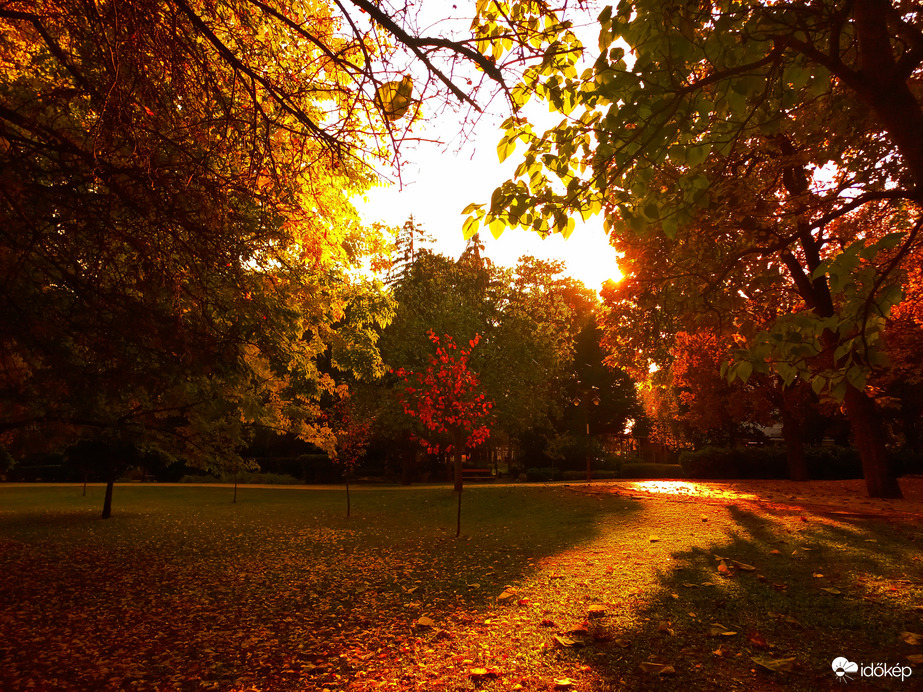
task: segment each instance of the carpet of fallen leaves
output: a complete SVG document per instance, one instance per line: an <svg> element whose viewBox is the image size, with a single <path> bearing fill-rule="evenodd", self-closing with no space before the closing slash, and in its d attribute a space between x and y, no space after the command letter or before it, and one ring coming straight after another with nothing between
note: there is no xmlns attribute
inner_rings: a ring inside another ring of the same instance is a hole
<svg viewBox="0 0 923 692"><path fill-rule="evenodd" d="M830 664L835 657L910 667L910 681L851 679L849 689L914 689L923 675L923 556L918 525L909 512L838 514L783 500L807 496L805 486L781 486L771 499L766 489L674 486L675 492L624 483L544 487L480 487L465 489L462 539L454 539L454 495L445 488L355 491L352 518L346 519L342 490L243 489L235 505L227 488L118 487L113 519L98 520L101 488L82 498L79 488L0 488L0 690L225 690L269 692L292 690L646 690L650 689L803 690L843 689Z"/></svg>

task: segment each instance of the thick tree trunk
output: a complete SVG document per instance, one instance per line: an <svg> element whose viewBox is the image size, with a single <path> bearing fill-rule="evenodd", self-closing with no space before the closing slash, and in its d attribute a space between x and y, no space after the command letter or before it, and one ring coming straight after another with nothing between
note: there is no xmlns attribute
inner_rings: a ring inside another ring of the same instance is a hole
<svg viewBox="0 0 923 692"><path fill-rule="evenodd" d="M882 498L902 498L903 496L884 442L885 438L883 427L873 402L865 393L849 385L845 398L845 409L851 425L855 445L859 452L869 497Z"/></svg>
<svg viewBox="0 0 923 692"><path fill-rule="evenodd" d="M803 430L799 419L786 400L790 395L790 390L782 392L782 404L780 408L782 417L782 432L788 465L789 475L791 480L800 482L809 480L810 476L805 458Z"/></svg>
<svg viewBox="0 0 923 692"><path fill-rule="evenodd" d="M102 518L107 519L111 517L112 509L112 500L114 485L114 477L110 476L107 481Z"/></svg>

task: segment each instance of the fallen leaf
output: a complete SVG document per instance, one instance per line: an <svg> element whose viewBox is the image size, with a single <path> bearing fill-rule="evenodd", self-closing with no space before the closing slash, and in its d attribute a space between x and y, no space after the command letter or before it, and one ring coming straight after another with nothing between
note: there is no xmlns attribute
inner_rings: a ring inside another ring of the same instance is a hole
<svg viewBox="0 0 923 692"><path fill-rule="evenodd" d="M824 576L822 573L816 572L811 575L815 578L824 578Z"/></svg>
<svg viewBox="0 0 923 692"><path fill-rule="evenodd" d="M900 633L900 639L906 643L914 646L918 645L923 644L923 636L909 631L905 631Z"/></svg>
<svg viewBox="0 0 923 692"><path fill-rule="evenodd" d="M415 623L417 627L426 628L431 628L435 627L435 622L431 618L424 616L419 617Z"/></svg>
<svg viewBox="0 0 923 692"><path fill-rule="evenodd" d="M658 632L664 633L673 636L675 633L671 627L671 623L668 621L660 621L658 628Z"/></svg>
<svg viewBox="0 0 923 692"><path fill-rule="evenodd" d="M706 522L708 521L708 519L707 515L702 514L700 517L701 519L701 521Z"/></svg>
<svg viewBox="0 0 923 692"><path fill-rule="evenodd" d="M822 590L832 594L835 595L841 595L842 592L837 589L828 587L824 588L822 588Z"/></svg>
<svg viewBox="0 0 923 692"><path fill-rule="evenodd" d="M555 679L554 682L555 689L562 690L570 689L576 686L576 683L568 678L562 678L560 679Z"/></svg>
<svg viewBox="0 0 923 692"><path fill-rule="evenodd" d="M776 659L766 655L750 657L756 664L773 672L787 672L792 670L796 660L794 657L790 658L784 658Z"/></svg>
<svg viewBox="0 0 923 692"><path fill-rule="evenodd" d="M475 679L494 678L499 675L499 671L494 668L473 668L468 671L468 676Z"/></svg>
<svg viewBox="0 0 923 692"><path fill-rule="evenodd" d="M554 626L555 623L551 620L546 618L547 619L542 619L540 625L544 627L550 627Z"/></svg>
<svg viewBox="0 0 923 692"><path fill-rule="evenodd" d="M607 610L606 606L598 604L588 606L587 617L590 618L598 618L602 617L606 615Z"/></svg>
<svg viewBox="0 0 923 692"><path fill-rule="evenodd" d="M738 569L745 571L755 571L755 567L748 564L739 562L735 560L731 560L731 564Z"/></svg>
<svg viewBox="0 0 923 692"><path fill-rule="evenodd" d="M505 602L510 600L514 598L515 594L509 591L504 591L495 599L499 602Z"/></svg>
<svg viewBox="0 0 923 692"><path fill-rule="evenodd" d="M761 648L767 648L768 644L762 634L758 632L752 632L748 634L748 640L753 644Z"/></svg>
<svg viewBox="0 0 923 692"><path fill-rule="evenodd" d="M729 576L731 571L723 559L719 561L718 569L717 567L718 572L724 576Z"/></svg>
<svg viewBox="0 0 923 692"><path fill-rule="evenodd" d="M630 640L623 638L615 638L612 643L617 646L621 648L627 648L631 646Z"/></svg>
<svg viewBox="0 0 923 692"><path fill-rule="evenodd" d="M675 674L675 669L671 665L653 662L644 662L639 664L644 672L655 675L662 675Z"/></svg>
<svg viewBox="0 0 923 692"><path fill-rule="evenodd" d="M582 640L570 637L566 635L561 635L555 634L554 638L559 645L566 648L578 648L583 646L586 644Z"/></svg>
<svg viewBox="0 0 923 692"><path fill-rule="evenodd" d="M923 664L923 654L914 654L906 656L907 660L916 665Z"/></svg>
<svg viewBox="0 0 923 692"><path fill-rule="evenodd" d="M659 542L661 539L659 537L655 536L650 536L649 539L650 542L654 543L655 542Z"/></svg>

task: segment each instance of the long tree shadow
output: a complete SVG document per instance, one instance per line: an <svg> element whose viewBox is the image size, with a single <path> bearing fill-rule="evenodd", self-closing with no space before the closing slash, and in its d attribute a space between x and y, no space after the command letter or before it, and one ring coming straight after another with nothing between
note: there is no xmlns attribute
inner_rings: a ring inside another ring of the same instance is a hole
<svg viewBox="0 0 923 692"><path fill-rule="evenodd" d="M844 678L833 672L832 661L841 656L860 665L860 672L849 672L849 689L910 689L916 686L905 678L923 675L907 657L921 654L921 640L901 633L920 633L920 605L923 601L921 537L915 524L882 520L837 518L787 513L772 515L731 505L727 511L733 522L728 538L672 553L669 567L658 570L656 587L651 589L643 605L628 618L615 612L596 622L590 622L581 648L560 647L548 655L578 661L592 669L601 689L640 690L706 689L807 690L843 689ZM897 675L894 666L900 666L900 675L866 676L888 670ZM872 669L862 666L881 663L891 667Z"/></svg>

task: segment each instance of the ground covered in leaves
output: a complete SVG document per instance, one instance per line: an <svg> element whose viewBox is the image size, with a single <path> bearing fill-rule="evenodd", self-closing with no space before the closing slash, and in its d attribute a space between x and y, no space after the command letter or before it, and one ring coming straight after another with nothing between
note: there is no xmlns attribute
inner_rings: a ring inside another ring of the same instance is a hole
<svg viewBox="0 0 923 692"><path fill-rule="evenodd" d="M352 494L353 517L346 518L343 490L242 489L235 505L230 488L117 487L113 519L99 520L103 489L71 487L0 487L0 689L7 690L441 690L810 690L847 689L919 689L923 671L923 543L914 512L859 513L775 500L803 496L804 486L781 487L772 502L702 484L650 487L630 483L535 487L472 486L464 494L463 537L454 539L454 496L449 488L361 489ZM862 676L861 666L880 663L909 672L910 678ZM861 667L837 677L830 664L840 656Z"/></svg>

